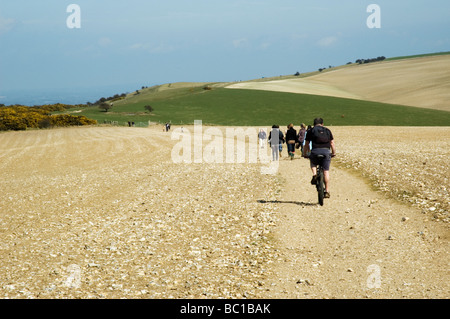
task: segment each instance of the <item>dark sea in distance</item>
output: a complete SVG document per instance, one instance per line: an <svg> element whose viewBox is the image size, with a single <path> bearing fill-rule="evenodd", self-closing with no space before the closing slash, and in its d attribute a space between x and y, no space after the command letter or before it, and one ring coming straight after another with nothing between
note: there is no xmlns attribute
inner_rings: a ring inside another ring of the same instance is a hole
<svg viewBox="0 0 450 319"><path fill-rule="evenodd" d="M0 104L9 105L13 105L17 104L31 106L60 103L73 105L76 104L85 104L88 102L94 103L103 97L107 98L115 95L116 94L129 93L141 89L143 86L122 85L124 86L112 86L92 88L60 89L44 89L2 90L0 87Z"/></svg>

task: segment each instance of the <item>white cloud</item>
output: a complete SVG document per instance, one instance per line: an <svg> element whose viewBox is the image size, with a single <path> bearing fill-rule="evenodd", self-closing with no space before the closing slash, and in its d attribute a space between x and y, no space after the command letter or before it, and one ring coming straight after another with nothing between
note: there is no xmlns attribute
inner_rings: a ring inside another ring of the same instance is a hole
<svg viewBox="0 0 450 319"><path fill-rule="evenodd" d="M169 53L175 51L175 47L170 45L160 44L160 45L152 47L149 50L150 53Z"/></svg>
<svg viewBox="0 0 450 319"><path fill-rule="evenodd" d="M163 43L154 46L148 43L144 43L140 42L142 43L135 43L127 48L133 51L144 51L148 53L167 53L171 52L175 50L175 47L171 46L172 45L167 45Z"/></svg>
<svg viewBox="0 0 450 319"><path fill-rule="evenodd" d="M248 39L244 38L239 39L233 40L233 46L236 48L244 47L248 45L249 43Z"/></svg>
<svg viewBox="0 0 450 319"><path fill-rule="evenodd" d="M0 34L5 33L11 30L15 21L14 19L9 19L1 17L0 18Z"/></svg>
<svg viewBox="0 0 450 319"><path fill-rule="evenodd" d="M106 37L103 37L99 39L98 44L101 46L107 46L112 43L112 40L110 38Z"/></svg>
<svg viewBox="0 0 450 319"><path fill-rule="evenodd" d="M291 35L291 38L293 41L304 40L309 38L309 35L304 33L295 33Z"/></svg>
<svg viewBox="0 0 450 319"><path fill-rule="evenodd" d="M436 45L441 46L448 45L450 43L450 39L448 38L444 39L440 39L436 41Z"/></svg>
<svg viewBox="0 0 450 319"><path fill-rule="evenodd" d="M137 50L148 49L150 46L148 44L142 43L136 43L134 44L130 46L129 45L129 49L133 50Z"/></svg>
<svg viewBox="0 0 450 319"><path fill-rule="evenodd" d="M265 43L261 43L260 48L260 49L264 50L268 49L271 45L271 43L267 42L263 42Z"/></svg>
<svg viewBox="0 0 450 319"><path fill-rule="evenodd" d="M329 36L331 37L327 37L320 39L317 43L318 45L322 47L328 47L333 45L338 42L338 37L334 36Z"/></svg>

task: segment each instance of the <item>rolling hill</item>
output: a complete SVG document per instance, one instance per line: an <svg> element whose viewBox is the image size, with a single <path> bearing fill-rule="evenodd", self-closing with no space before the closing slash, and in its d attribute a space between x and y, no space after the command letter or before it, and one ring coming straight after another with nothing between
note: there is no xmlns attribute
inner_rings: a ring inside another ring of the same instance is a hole
<svg viewBox="0 0 450 319"><path fill-rule="evenodd" d="M263 90L332 96L386 103L403 105L450 111L450 55L436 55L419 57L387 60L382 62L359 65L355 64L349 66L303 78L294 78L261 82L247 82L231 84L226 88L233 88Z"/></svg>
<svg viewBox="0 0 450 319"><path fill-rule="evenodd" d="M162 123L170 121L174 124L190 124L199 119L208 124L247 126L295 123L308 123L317 116L323 117L329 125L429 126L450 126L450 54L394 59L362 65L353 64L297 76L286 76L231 83L172 83L146 88L130 93L123 99L115 102L111 112L102 112L96 107L91 107L81 110L80 114L97 120L101 123L105 121L116 121L123 125L129 121ZM151 105L154 110L151 114L145 111L145 105Z"/></svg>

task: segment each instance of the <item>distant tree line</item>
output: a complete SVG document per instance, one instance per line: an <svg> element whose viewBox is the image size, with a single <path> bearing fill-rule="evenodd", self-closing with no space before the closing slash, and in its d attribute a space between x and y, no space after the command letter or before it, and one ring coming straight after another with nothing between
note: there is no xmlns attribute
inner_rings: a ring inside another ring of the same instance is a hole
<svg viewBox="0 0 450 319"><path fill-rule="evenodd" d="M319 68L318 71L321 72L324 70L326 70L326 68ZM328 68L330 69L334 67L330 65Z"/></svg>
<svg viewBox="0 0 450 319"><path fill-rule="evenodd" d="M89 106L98 106L102 103L109 102L113 102L118 101L124 99L127 95L127 93L124 93L120 94L116 94L112 96L108 97L103 97L93 103L91 102L87 102L86 105ZM139 90L135 90L135 95L140 94ZM148 88L148 86L142 86L141 88L142 90Z"/></svg>
<svg viewBox="0 0 450 319"><path fill-rule="evenodd" d="M383 56L379 56L381 57L366 59L357 59L355 62L355 63L360 64L365 64L369 63L382 61L386 59L387 58ZM318 71L321 72L327 69L327 68L319 68ZM298 71L295 75L298 76L300 75ZM352 63L352 62L348 62L347 65L353 64ZM330 65L331 66L327 67L330 69L334 67Z"/></svg>
<svg viewBox="0 0 450 319"><path fill-rule="evenodd" d="M29 107L20 105L4 106L0 106L0 131L16 130L25 130L29 128L39 128L64 127L71 126L92 125L97 124L97 121L89 119L84 116L75 116L67 114L52 115L51 113L57 111L63 111L69 108L75 107L73 105L55 104L53 105L46 105Z"/></svg>
<svg viewBox="0 0 450 319"><path fill-rule="evenodd" d="M355 63L360 64L365 64L369 63L382 61L386 59L386 57L382 56L380 56L380 57L368 59L359 59L355 61Z"/></svg>
<svg viewBox="0 0 450 319"><path fill-rule="evenodd" d="M105 98L105 97L100 98L100 99L93 103L89 102L86 103L87 106L92 106L99 105L108 101L113 102L124 99L125 98L127 94L125 93L121 93L123 94L116 94L113 96Z"/></svg>

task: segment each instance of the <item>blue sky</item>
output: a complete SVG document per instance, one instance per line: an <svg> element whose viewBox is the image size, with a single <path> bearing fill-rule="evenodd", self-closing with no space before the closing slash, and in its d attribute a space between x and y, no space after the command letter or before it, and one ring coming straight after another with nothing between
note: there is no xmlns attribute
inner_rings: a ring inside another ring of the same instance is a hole
<svg viewBox="0 0 450 319"><path fill-rule="evenodd" d="M389 0L328 0L314 1L292 0L230 0L224 1L208 0L169 0L165 1L131 0L126 1L110 0L39 0L3 0L0 4L0 103L7 98L7 92L13 90L79 90L109 87L119 93L157 84L184 81L193 82L234 81L311 71L331 65L341 65L359 58L388 57L446 51L450 51L450 0L421 1ZM366 21L370 14L366 9L371 4L378 4L381 10L381 28L368 28ZM68 28L66 21L71 13L65 11L70 4L78 4L81 10L80 18L81 28Z"/></svg>

